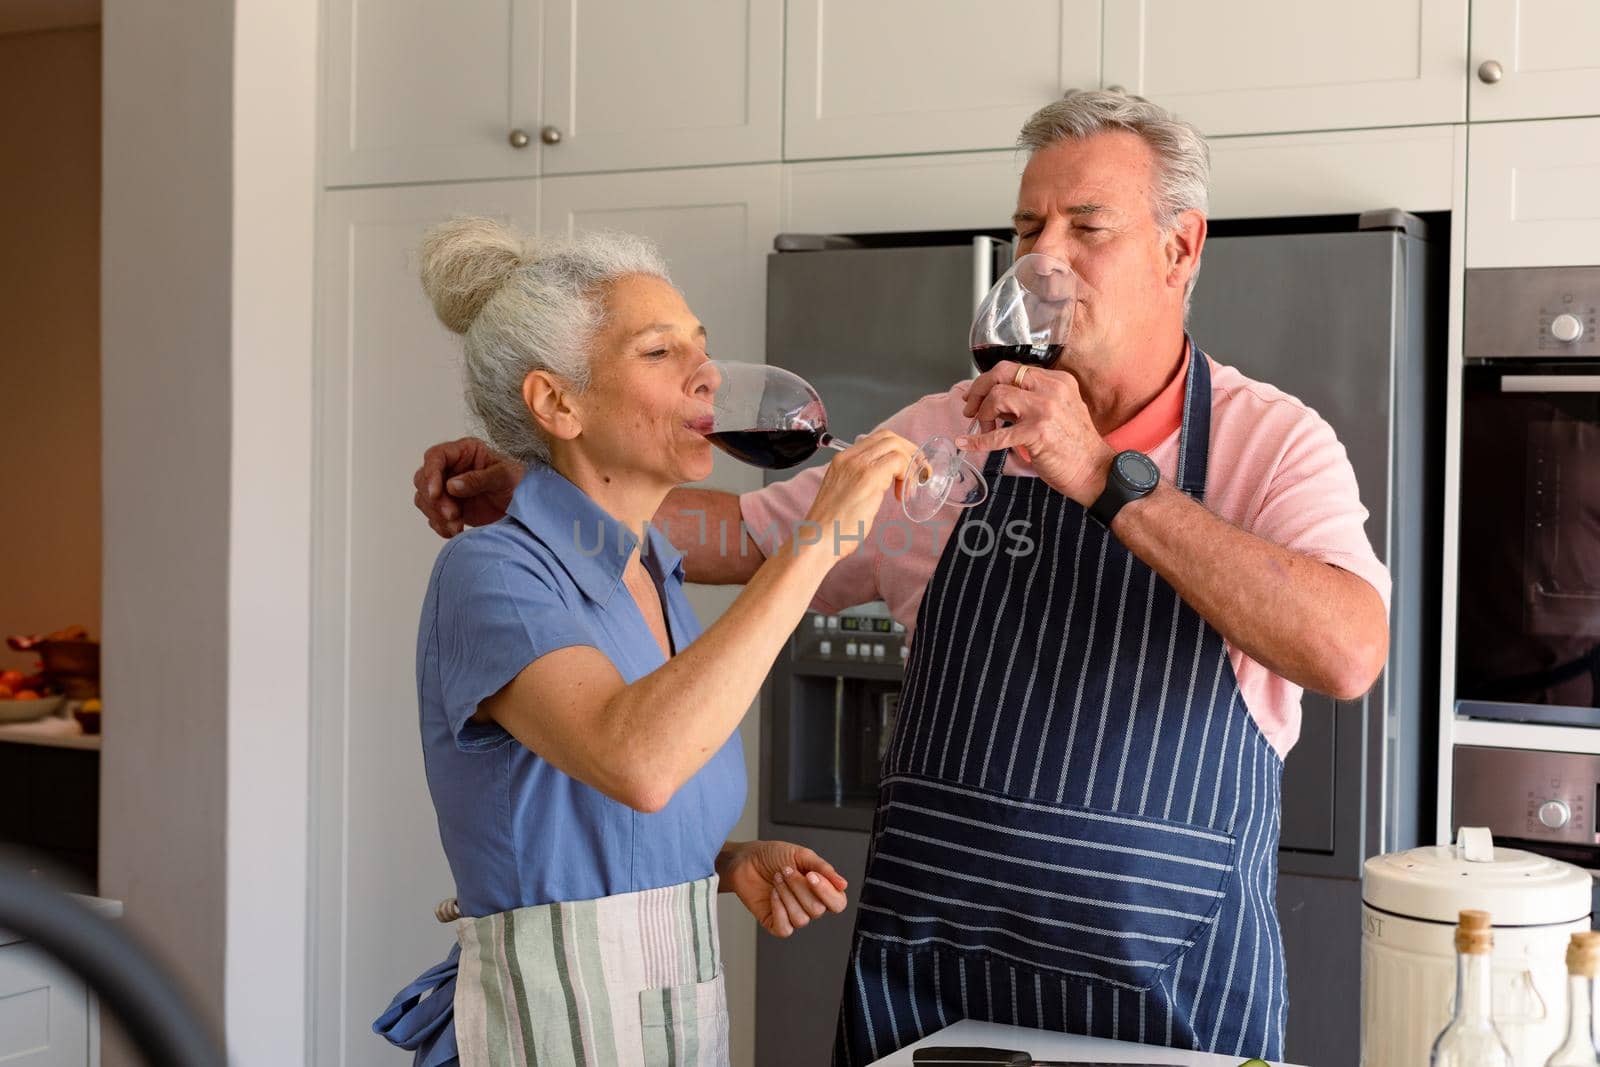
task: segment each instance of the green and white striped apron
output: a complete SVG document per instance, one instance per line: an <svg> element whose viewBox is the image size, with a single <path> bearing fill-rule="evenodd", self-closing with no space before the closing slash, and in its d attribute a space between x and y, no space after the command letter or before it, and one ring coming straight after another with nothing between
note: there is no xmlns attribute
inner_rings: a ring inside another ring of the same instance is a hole
<svg viewBox="0 0 1600 1067"><path fill-rule="evenodd" d="M458 918L454 923L461 949L454 1001L456 1036L461 1067L611 1067L723 1067L728 1061L728 1018L715 913L716 875L680 885L595 899L522 908L479 918Z"/></svg>

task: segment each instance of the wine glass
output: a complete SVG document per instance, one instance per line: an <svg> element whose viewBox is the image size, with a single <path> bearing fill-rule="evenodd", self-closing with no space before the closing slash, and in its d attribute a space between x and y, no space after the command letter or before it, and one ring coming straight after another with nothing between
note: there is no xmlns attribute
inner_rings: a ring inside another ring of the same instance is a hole
<svg viewBox="0 0 1600 1067"><path fill-rule="evenodd" d="M718 448L741 461L766 469L783 470L803 463L823 447L843 451L852 446L830 434L825 407L815 389L799 375L773 365L711 359L706 371L715 375L710 414L697 421L693 427ZM903 501L927 493L935 482L930 473L914 463L907 470L907 479L901 488ZM971 502L980 502L984 494L981 478L973 472L978 495ZM931 506L913 505L931 516L943 501L942 497Z"/></svg>
<svg viewBox="0 0 1600 1067"><path fill-rule="evenodd" d="M968 339L975 365L984 372L1006 359L1028 366L1051 367L1060 357L1069 334L1076 300L1077 280L1067 263L1038 252L1019 257L980 302ZM988 492L981 473L964 456L950 436L940 435L926 441L909 463L905 483L918 489L905 495L903 505L909 519L925 523L944 506L969 507L984 500ZM980 427L975 420L966 432L972 436Z"/></svg>
<svg viewBox="0 0 1600 1067"><path fill-rule="evenodd" d="M1069 334L1076 302L1077 278L1065 262L1041 253L1029 253L1018 258L986 295L975 315L968 343L978 370L987 372L1003 359L1031 366L1050 367L1059 359Z"/></svg>
<svg viewBox="0 0 1600 1067"><path fill-rule="evenodd" d="M695 426L712 444L733 457L757 467L776 470L787 469L806 461L822 447L841 451L851 447L828 432L826 411L815 389L800 376L777 366L712 359L706 366L717 377L711 398L712 412Z"/></svg>

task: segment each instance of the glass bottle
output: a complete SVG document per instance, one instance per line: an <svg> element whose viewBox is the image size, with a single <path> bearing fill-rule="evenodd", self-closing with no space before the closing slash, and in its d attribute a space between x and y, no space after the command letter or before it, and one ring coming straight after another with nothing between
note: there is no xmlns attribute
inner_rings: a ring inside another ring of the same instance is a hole
<svg viewBox="0 0 1600 1067"><path fill-rule="evenodd" d="M1512 1058L1492 1019L1492 932L1489 913L1483 911L1462 910L1456 931L1457 975L1454 1017L1434 1041L1430 1057L1430 1067L1512 1067Z"/></svg>
<svg viewBox="0 0 1600 1067"><path fill-rule="evenodd" d="M1546 1067L1597 1067L1600 1063L1594 1039L1593 1016L1595 977L1600 968L1600 933L1585 931L1572 934L1566 954L1568 973L1568 1023L1566 1039L1546 1062Z"/></svg>

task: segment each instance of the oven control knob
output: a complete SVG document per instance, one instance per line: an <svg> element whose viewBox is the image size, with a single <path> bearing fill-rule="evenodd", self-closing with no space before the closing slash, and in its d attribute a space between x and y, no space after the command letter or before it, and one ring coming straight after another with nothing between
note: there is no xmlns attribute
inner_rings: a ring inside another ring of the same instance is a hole
<svg viewBox="0 0 1600 1067"><path fill-rule="evenodd" d="M1558 340L1564 343L1573 343L1580 339L1583 333L1583 325L1577 316L1569 313L1562 313L1553 319L1550 327L1552 335Z"/></svg>
<svg viewBox="0 0 1600 1067"><path fill-rule="evenodd" d="M1538 810L1538 819L1545 827L1553 830L1562 828L1568 823L1571 813L1567 804L1559 800L1551 800L1542 804Z"/></svg>

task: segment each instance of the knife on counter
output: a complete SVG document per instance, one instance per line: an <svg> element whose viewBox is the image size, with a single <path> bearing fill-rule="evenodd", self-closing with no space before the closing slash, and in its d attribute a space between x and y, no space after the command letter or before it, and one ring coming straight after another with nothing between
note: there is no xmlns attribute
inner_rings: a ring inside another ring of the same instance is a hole
<svg viewBox="0 0 1600 1067"><path fill-rule="evenodd" d="M1025 1051L979 1047L949 1047L936 1046L913 1050L913 1064L936 1064L945 1067L1053 1067L1171 1067L1167 1065L1128 1063L1115 1064L1087 1061L1037 1060Z"/></svg>

